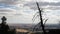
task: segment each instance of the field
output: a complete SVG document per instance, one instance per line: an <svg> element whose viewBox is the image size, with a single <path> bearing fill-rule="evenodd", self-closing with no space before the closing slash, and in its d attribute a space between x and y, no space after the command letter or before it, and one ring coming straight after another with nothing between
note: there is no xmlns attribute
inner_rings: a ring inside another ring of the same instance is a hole
<svg viewBox="0 0 60 34"><path fill-rule="evenodd" d="M42 34L42 31L37 32L33 32L25 29L16 29L16 34Z"/></svg>

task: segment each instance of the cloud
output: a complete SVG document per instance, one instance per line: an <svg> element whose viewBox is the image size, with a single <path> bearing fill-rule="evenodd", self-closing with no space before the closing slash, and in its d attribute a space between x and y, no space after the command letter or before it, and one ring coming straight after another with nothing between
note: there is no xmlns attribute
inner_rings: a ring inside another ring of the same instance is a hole
<svg viewBox="0 0 60 34"><path fill-rule="evenodd" d="M12 4L10 5L16 4L18 4L16 3L20 0L0 0L0 3L7 4Z"/></svg>
<svg viewBox="0 0 60 34"><path fill-rule="evenodd" d="M8 8L0 8L0 16L3 15L12 15L16 14L16 10Z"/></svg>
<svg viewBox="0 0 60 34"><path fill-rule="evenodd" d="M1 3L4 4L13 5L20 4L24 4L24 3L32 1L33 0L0 0L0 5Z"/></svg>
<svg viewBox="0 0 60 34"><path fill-rule="evenodd" d="M36 1L33 0L0 0L0 16L3 16L4 14L8 18L8 21L7 21L8 23L13 22L13 23L32 23L32 18L36 11L37 12L37 6L36 6L36 3L35 3ZM37 0L39 4L40 7L44 9L47 15L46 15L46 17L49 17L50 20L48 21L49 22L52 18L54 18L54 17L57 18L58 14L57 13L59 13L60 10L60 3L59 0L57 1L56 0ZM54 22L54 19L52 21ZM58 9L59 11L57 12ZM55 11L54 13L53 11ZM37 20L36 23L37 23ZM13 19L11 20L11 19ZM57 13L56 13L57 12ZM6 15L7 15L7 16ZM50 17L51 17L51 18ZM56 19L55 19L56 20Z"/></svg>
<svg viewBox="0 0 60 34"><path fill-rule="evenodd" d="M56 9L54 10L59 9L60 3L60 2L55 3L57 2L50 2L52 3L46 2L38 2L40 7L44 7L43 8L47 7L48 9L50 8L51 9ZM28 6L32 9L36 10L37 8L36 3L34 2L30 2L25 4L24 5L24 6ZM50 7L48 7L46 6L48 6Z"/></svg>

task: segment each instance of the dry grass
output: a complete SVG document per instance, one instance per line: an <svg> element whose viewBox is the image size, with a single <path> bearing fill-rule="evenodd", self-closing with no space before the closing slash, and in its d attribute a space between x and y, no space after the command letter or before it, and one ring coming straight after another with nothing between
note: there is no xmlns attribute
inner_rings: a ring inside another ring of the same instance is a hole
<svg viewBox="0 0 60 34"><path fill-rule="evenodd" d="M16 32L20 34L23 33L27 33L28 31L28 34L43 34L40 32L33 32L28 30L22 29L16 29Z"/></svg>
<svg viewBox="0 0 60 34"><path fill-rule="evenodd" d="M16 29L16 32L30 32L28 30L22 29Z"/></svg>

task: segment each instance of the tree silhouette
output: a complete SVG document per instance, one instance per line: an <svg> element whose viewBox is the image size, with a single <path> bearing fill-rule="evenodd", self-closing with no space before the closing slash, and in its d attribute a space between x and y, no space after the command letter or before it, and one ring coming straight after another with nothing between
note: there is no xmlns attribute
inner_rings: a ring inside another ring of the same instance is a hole
<svg viewBox="0 0 60 34"><path fill-rule="evenodd" d="M44 25L43 23L42 12L42 11L39 7L39 6L38 2L36 2L39 12L36 13L33 18L32 20L34 21L35 20L34 17L36 17L35 15L38 13L40 14L38 15L36 15L40 17L40 22L36 25L35 26L33 29L33 31L38 24L39 24L39 28L41 26L44 34L46 34L46 32L44 28L45 24L48 19L45 20Z"/></svg>
<svg viewBox="0 0 60 34"><path fill-rule="evenodd" d="M15 29L11 30L10 29L8 25L7 23L6 25L6 20L8 19L4 16L1 18L2 22L0 25L0 34L16 34L16 30Z"/></svg>
<svg viewBox="0 0 60 34"><path fill-rule="evenodd" d="M46 32L44 28L42 17L41 9L39 8L39 4L36 2L39 12L41 23L42 29L44 34L46 34Z"/></svg>

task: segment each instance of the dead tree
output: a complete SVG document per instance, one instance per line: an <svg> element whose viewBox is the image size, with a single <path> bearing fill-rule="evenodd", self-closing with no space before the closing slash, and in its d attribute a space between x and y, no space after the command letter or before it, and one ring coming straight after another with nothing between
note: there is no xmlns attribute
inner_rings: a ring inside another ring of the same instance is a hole
<svg viewBox="0 0 60 34"><path fill-rule="evenodd" d="M39 5L38 2L36 2L39 12L41 23L42 29L44 34L46 34L46 32L44 28L43 20L42 19L42 13L40 12L42 12L40 8L39 9Z"/></svg>

